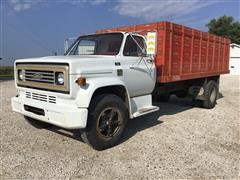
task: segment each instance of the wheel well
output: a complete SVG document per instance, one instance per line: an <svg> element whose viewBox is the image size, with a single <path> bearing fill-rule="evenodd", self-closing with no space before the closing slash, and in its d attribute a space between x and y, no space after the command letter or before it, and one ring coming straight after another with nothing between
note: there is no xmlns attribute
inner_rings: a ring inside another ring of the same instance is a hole
<svg viewBox="0 0 240 180"><path fill-rule="evenodd" d="M92 99L97 96L101 94L113 94L121 98L123 101L128 110L129 110L129 103L127 93L125 87L121 85L116 85L112 86L108 86L99 88L96 90L95 91L92 97Z"/></svg>
<svg viewBox="0 0 240 180"><path fill-rule="evenodd" d="M209 76L208 81L213 80L218 84L219 84L220 76L212 76L214 77L210 77Z"/></svg>

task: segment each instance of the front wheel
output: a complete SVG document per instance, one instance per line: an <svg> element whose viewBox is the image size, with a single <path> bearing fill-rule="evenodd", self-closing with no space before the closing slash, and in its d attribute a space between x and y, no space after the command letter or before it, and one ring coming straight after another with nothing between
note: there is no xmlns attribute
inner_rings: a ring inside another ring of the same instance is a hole
<svg viewBox="0 0 240 180"><path fill-rule="evenodd" d="M102 94L96 97L92 101L89 109L88 120L86 129L82 131L81 136L84 142L88 143L92 147L97 150L101 150L109 148L117 144L119 141L123 133L127 123L128 118L127 114L127 109L124 104L121 98L115 95Z"/></svg>

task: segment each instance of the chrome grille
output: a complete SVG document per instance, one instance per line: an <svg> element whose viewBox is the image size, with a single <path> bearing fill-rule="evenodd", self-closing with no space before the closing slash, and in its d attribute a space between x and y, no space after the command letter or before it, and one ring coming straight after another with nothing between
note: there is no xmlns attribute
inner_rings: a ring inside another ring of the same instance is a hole
<svg viewBox="0 0 240 180"><path fill-rule="evenodd" d="M50 96L42 94L37 93L33 93L28 91L26 93L26 98L27 98L40 101L52 103L54 103L55 105L56 101L56 97L54 96Z"/></svg>
<svg viewBox="0 0 240 180"><path fill-rule="evenodd" d="M44 71L34 70L30 70L26 69L25 72L25 80L28 81L38 82L45 83L54 84L55 82L55 75L54 71Z"/></svg>
<svg viewBox="0 0 240 180"><path fill-rule="evenodd" d="M69 84L69 65L65 63L61 64L56 63L56 65L52 64L48 64L34 63L33 64L27 63L17 63L16 66L16 73L15 71L16 81L17 85L22 87L38 89L64 93L70 93ZM63 73L64 77L64 84L58 84L55 79L55 76L59 73ZM21 80L20 77L20 72L21 74Z"/></svg>

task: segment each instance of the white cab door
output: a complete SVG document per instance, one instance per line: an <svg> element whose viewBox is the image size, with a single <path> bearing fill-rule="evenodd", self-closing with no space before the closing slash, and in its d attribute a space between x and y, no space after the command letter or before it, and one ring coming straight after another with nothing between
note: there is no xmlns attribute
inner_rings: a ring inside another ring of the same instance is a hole
<svg viewBox="0 0 240 180"><path fill-rule="evenodd" d="M131 98L132 97L133 97L145 95L152 93L153 90L156 82L156 73L155 64L153 60L149 57L144 56L141 49L145 49L145 44L144 46L145 41L142 36L131 35L133 36L128 35L126 39L125 45L123 51L123 58L121 58L121 65L123 69L123 71L124 81L128 89Z"/></svg>

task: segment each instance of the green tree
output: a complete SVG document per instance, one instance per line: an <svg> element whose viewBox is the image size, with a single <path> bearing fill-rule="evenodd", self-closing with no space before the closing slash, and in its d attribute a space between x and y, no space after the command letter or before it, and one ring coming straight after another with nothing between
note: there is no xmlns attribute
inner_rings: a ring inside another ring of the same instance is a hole
<svg viewBox="0 0 240 180"><path fill-rule="evenodd" d="M225 16L222 16L217 19L213 18L215 19L210 20L210 22L206 25L209 29L209 32L213 34L225 37L231 39L232 44L233 43L240 44L240 23L239 21L235 21L233 17L224 15Z"/></svg>

